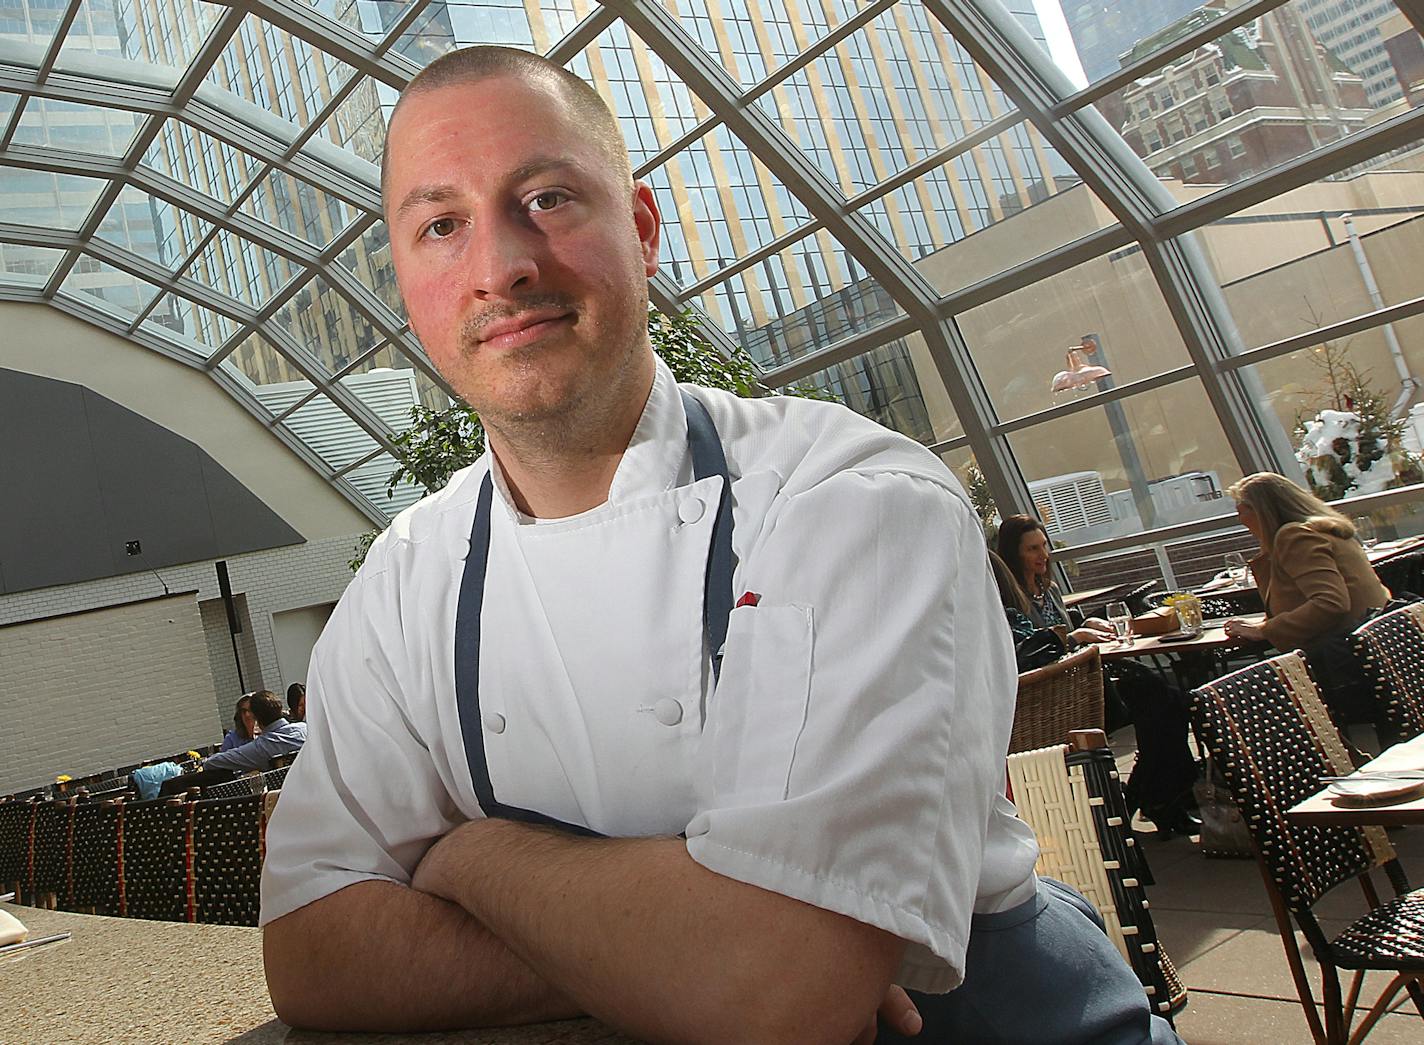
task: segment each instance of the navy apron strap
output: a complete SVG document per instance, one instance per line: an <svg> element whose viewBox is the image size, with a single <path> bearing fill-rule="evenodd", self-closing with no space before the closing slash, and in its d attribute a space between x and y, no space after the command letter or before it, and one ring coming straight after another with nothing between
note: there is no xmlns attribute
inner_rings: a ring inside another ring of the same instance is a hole
<svg viewBox="0 0 1424 1045"><path fill-rule="evenodd" d="M695 479L699 480L714 475L723 476L723 482L706 570L704 593L704 631L715 680L719 680L722 654L733 604L733 575L736 563L732 543L733 521L730 490L731 481L722 445L714 423L704 405L685 390L680 390L685 410Z"/></svg>
<svg viewBox="0 0 1424 1045"><path fill-rule="evenodd" d="M481 621L491 536L492 474L487 471L480 486L458 600L454 642L456 699L467 760L477 801L487 817L554 826L576 834L595 837L599 834L583 826L566 823L538 812L504 804L496 798L488 767L479 694L480 674ZM721 654L733 605L732 585L735 562L732 545L731 481L721 443L712 419L698 399L682 391L688 426L688 440L696 480L720 474L724 479L706 570L704 593L704 634L715 678L719 677Z"/></svg>
<svg viewBox="0 0 1424 1045"><path fill-rule="evenodd" d="M467 759L477 800L487 817L554 826L579 835L599 836L588 828L563 822L538 812L504 804L496 799L488 767L483 735L483 722L479 696L481 620L490 544L490 520L493 491L491 474L487 472L480 487L459 596L455 629L455 681L457 705Z"/></svg>

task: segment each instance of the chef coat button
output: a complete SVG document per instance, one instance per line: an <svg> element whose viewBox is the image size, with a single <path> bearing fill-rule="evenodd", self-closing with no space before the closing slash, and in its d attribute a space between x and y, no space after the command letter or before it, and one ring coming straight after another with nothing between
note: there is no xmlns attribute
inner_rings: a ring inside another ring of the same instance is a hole
<svg viewBox="0 0 1424 1045"><path fill-rule="evenodd" d="M656 719L665 726L673 726L678 724L681 720L683 712L682 706L677 700L670 698L663 698L655 703L653 710Z"/></svg>
<svg viewBox="0 0 1424 1045"><path fill-rule="evenodd" d="M494 734L501 734L505 731L506 725L506 720L504 716L496 712L484 712L482 716L482 721L485 729Z"/></svg>
<svg viewBox="0 0 1424 1045"><path fill-rule="evenodd" d="M694 497L683 501L679 506L678 513L680 520L685 524L695 523L703 516L705 508L703 502L699 499Z"/></svg>

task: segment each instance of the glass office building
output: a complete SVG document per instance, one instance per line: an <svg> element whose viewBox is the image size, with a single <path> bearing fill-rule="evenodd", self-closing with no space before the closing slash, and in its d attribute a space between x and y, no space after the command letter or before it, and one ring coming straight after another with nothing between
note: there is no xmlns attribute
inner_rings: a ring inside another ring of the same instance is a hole
<svg viewBox="0 0 1424 1045"><path fill-rule="evenodd" d="M0 0L0 300L55 308L206 373L379 525L421 492L384 489L413 405L444 406L450 393L405 323L380 213L378 164L387 116L402 83L455 45L492 41L543 52L592 82L621 120L637 174L654 186L667 223L653 302L664 310L693 309L715 345L749 351L769 388L813 380L854 408L928 445L971 484L986 513L1032 510L1047 517L1057 538L1084 556L1132 546L1148 532L1226 513L1219 491L1242 474L1268 468L1300 475L1298 424L1336 401L1322 358L1365 374L1408 428L1424 365L1424 308L1413 259L1424 256L1424 116L1403 94L1332 41L1314 0L1211 0L1207 4L1090 5L1058 0L667 0L446 3L351 0ZM1418 33L1419 3L1335 0L1363 20L1402 16ZM1085 360L1112 373L1054 392L1055 375L1076 373Z"/></svg>

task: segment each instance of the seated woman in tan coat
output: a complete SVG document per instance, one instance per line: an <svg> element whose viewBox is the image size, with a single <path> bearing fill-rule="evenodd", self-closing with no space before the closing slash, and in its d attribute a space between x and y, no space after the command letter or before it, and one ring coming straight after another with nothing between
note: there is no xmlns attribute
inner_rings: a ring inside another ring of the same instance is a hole
<svg viewBox="0 0 1424 1045"><path fill-rule="evenodd" d="M1273 473L1256 473L1230 487L1241 522L1259 541L1262 552L1249 563L1267 611L1267 619L1259 626L1238 619L1226 622L1228 635L1267 642L1281 651L1303 649L1331 710L1344 722L1370 715L1372 701L1362 684L1345 640L1347 634L1390 600L1391 594L1375 574L1349 520L1283 476Z"/></svg>

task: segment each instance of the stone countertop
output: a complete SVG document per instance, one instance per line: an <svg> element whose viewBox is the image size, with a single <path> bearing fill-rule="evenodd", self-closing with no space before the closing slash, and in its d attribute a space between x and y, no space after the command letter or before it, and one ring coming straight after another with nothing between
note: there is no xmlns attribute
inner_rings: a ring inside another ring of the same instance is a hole
<svg viewBox="0 0 1424 1045"><path fill-rule="evenodd" d="M19 1045L168 1045L172 1043L229 1043L233 1045L396 1045L577 1045L588 1042L629 1045L629 1040L596 1021L586 1019L513 1028L406 1035L331 1034L293 1030L274 1018L263 975L260 929L248 927L191 924L93 916L23 907L7 903L0 906L24 923L34 939L70 930L70 940L0 956L0 1043Z"/></svg>

